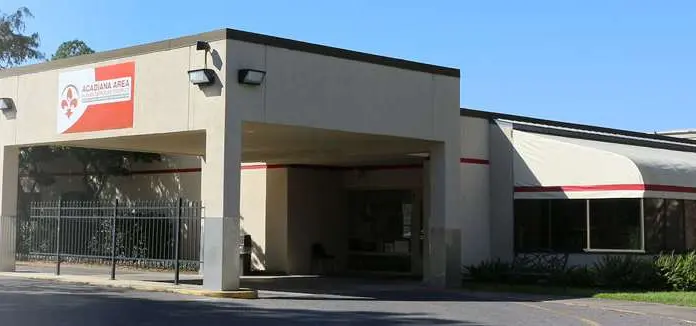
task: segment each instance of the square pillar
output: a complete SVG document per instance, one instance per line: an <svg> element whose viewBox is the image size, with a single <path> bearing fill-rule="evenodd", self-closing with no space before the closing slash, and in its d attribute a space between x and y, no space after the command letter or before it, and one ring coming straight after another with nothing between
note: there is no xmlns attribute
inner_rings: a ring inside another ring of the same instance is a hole
<svg viewBox="0 0 696 326"><path fill-rule="evenodd" d="M436 144L431 148L430 160L427 166L428 193L429 199L427 203L428 210L427 227L427 258L424 268L424 281L429 284L440 287L451 286L459 286L461 281L461 223L459 206L461 201L459 150L458 142Z"/></svg>
<svg viewBox="0 0 696 326"><path fill-rule="evenodd" d="M490 168L489 172L490 184L489 193L490 199L489 206L490 222L489 226L490 250L490 258L511 262L514 258L514 179L513 168L515 152L512 140L513 127L511 123L501 122L491 122L490 127Z"/></svg>
<svg viewBox="0 0 696 326"><path fill-rule="evenodd" d="M241 122L237 120L225 122L225 128L211 128L206 131L206 154L202 162L201 183L201 196L204 205L203 250L203 288L210 290L237 290L240 284L240 207L241 136Z"/></svg>
<svg viewBox="0 0 696 326"><path fill-rule="evenodd" d="M0 272L13 272L15 269L15 261L17 221L16 215L17 211L18 174L19 168L19 149L16 147L3 147L0 151L0 250Z"/></svg>

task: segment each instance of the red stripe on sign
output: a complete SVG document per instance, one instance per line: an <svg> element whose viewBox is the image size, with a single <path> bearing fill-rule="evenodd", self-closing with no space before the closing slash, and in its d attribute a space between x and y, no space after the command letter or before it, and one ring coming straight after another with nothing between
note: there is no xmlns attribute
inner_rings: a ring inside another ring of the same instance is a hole
<svg viewBox="0 0 696 326"><path fill-rule="evenodd" d="M461 163L470 164L474 164L489 165L490 163L490 161L486 159L468 158L461 158L460 161Z"/></svg>
<svg viewBox="0 0 696 326"><path fill-rule="evenodd" d="M654 191L671 192L692 193L696 193L696 187L692 187L652 184L609 184L605 185L576 185L554 186L516 186L513 191L522 193L529 192L574 192L597 191Z"/></svg>
<svg viewBox="0 0 696 326"><path fill-rule="evenodd" d="M72 133L116 129L133 128L134 105L135 66L135 62L127 62L113 65L94 68L95 80L100 81L125 77L131 77L131 96L129 100L110 103L88 105L84 114L64 133Z"/></svg>

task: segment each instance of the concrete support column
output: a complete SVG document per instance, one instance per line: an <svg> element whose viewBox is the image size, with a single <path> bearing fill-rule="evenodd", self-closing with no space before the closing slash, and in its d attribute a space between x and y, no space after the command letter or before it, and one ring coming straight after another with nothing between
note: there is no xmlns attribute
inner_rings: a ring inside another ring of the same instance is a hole
<svg viewBox="0 0 696 326"><path fill-rule="evenodd" d="M461 223L459 206L461 201L461 197L459 157L459 145L455 142L433 145L430 154L430 161L428 165L429 183L429 216L427 223L428 256L424 279L427 283L437 286L460 286L461 274Z"/></svg>
<svg viewBox="0 0 696 326"><path fill-rule="evenodd" d="M239 288L240 268L239 254L240 234L240 180L242 139L241 124L239 120L227 118L225 128L213 129L208 129L206 135L206 154L202 164L201 183L201 197L203 201L205 214L203 240L203 288L211 290L235 290Z"/></svg>
<svg viewBox="0 0 696 326"><path fill-rule="evenodd" d="M462 207L462 265L467 266L475 265L490 258L491 237L497 235L491 232L489 208L490 202L490 194L489 187L490 183L489 166L484 161L490 162L489 149L489 123L488 119L466 117L462 119L461 134L461 157L480 161L478 162L466 161L461 163Z"/></svg>
<svg viewBox="0 0 696 326"><path fill-rule="evenodd" d="M512 261L514 257L514 176L513 172L514 158L515 153L512 140L513 129L511 124L503 122L493 122L490 126L490 186L489 190L490 198L490 237L490 258L506 261Z"/></svg>
<svg viewBox="0 0 696 326"><path fill-rule="evenodd" d="M16 214L17 210L18 173L19 167L18 163L19 157L18 148L14 147L3 147L0 150L0 182L2 182L0 186L0 272L11 272L15 270L15 261L17 221Z"/></svg>

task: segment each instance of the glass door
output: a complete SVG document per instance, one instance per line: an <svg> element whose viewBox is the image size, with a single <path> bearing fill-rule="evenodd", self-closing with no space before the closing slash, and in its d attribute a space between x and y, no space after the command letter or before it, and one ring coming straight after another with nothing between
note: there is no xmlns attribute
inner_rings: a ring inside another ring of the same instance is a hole
<svg viewBox="0 0 696 326"><path fill-rule="evenodd" d="M349 192L349 238L348 270L359 272L406 274L411 274L420 268L413 265L420 260L412 258L413 254L420 255L420 245L420 206L417 202L415 193L410 190L358 190Z"/></svg>

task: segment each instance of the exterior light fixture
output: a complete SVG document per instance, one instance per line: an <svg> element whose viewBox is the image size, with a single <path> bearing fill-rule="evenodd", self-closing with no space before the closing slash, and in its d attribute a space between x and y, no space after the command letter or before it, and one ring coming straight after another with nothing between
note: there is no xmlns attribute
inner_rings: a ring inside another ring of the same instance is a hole
<svg viewBox="0 0 696 326"><path fill-rule="evenodd" d="M0 111L4 112L13 110L14 108L14 104L12 99L10 98L0 98Z"/></svg>
<svg viewBox="0 0 696 326"><path fill-rule="evenodd" d="M200 86L204 86L211 85L215 83L215 79L216 73L211 69L207 69L207 59L208 53L211 49L210 44L205 41L196 41L196 51L204 51L204 67L201 69L188 70L189 79L192 84Z"/></svg>
<svg viewBox="0 0 696 326"><path fill-rule="evenodd" d="M195 85L199 85L203 86L208 85L215 83L215 72L211 69L203 68L205 69L200 69L192 70L188 71L189 79L191 83Z"/></svg>
<svg viewBox="0 0 696 326"><path fill-rule="evenodd" d="M263 82L266 72L258 70L250 69L240 69L238 72L238 82L242 84L255 85L259 85Z"/></svg>

